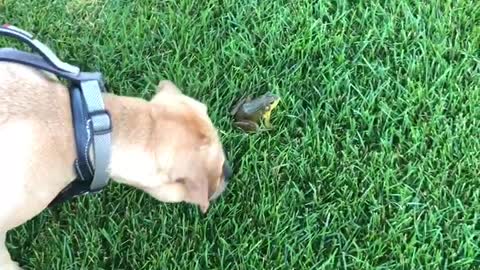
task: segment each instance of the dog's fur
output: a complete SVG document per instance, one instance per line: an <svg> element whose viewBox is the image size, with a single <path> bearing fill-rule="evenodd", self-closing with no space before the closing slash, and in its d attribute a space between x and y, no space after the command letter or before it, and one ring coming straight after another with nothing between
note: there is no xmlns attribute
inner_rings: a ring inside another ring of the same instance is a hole
<svg viewBox="0 0 480 270"><path fill-rule="evenodd" d="M160 201L167 202L186 202L198 205L204 214L207 210L210 202L224 191L226 184L222 169L225 159L223 148L216 130L211 122L205 105L185 95L171 81L163 81L158 84L156 95L149 101L137 98L108 94L104 95L105 104L111 115L113 124L112 145L112 159L109 168L111 180L141 189ZM65 186L75 178L73 163L76 158L68 90L64 85L35 69L14 63L0 63L0 171L2 175L0 181L0 270L20 269L16 263L12 261L5 245L6 232L18 226L40 213Z"/></svg>

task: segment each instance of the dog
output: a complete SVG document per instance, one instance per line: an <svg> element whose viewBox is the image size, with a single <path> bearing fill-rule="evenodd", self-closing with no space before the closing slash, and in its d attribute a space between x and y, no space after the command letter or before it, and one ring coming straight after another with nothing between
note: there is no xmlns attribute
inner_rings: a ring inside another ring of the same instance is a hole
<svg viewBox="0 0 480 270"><path fill-rule="evenodd" d="M219 197L226 188L232 172L217 131L208 115L206 105L186 95L172 81L164 80L157 85L155 94L150 100L107 93L103 95L106 108L111 115L113 127L111 161L108 168L109 175L113 181L139 189L161 202L170 203L185 202L199 207L202 213L206 213L212 201ZM12 260L4 242L7 231L19 226L42 212L63 188L67 186L76 176L72 165L76 157L69 93L67 87L59 81L43 72L30 67L14 63L0 62L0 138L0 171L2 175L0 182L0 270L22 269Z"/></svg>

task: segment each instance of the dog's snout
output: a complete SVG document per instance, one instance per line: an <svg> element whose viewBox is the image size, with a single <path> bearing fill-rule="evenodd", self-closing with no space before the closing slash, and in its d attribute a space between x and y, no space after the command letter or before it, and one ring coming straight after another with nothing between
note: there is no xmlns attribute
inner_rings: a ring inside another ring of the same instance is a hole
<svg viewBox="0 0 480 270"><path fill-rule="evenodd" d="M233 170L232 169L226 160L223 165L223 170L224 180L227 181L231 178L233 174Z"/></svg>

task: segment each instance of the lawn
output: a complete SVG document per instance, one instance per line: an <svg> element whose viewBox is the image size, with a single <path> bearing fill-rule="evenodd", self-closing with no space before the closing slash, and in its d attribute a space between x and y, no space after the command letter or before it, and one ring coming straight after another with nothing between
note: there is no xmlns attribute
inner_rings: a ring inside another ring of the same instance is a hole
<svg viewBox="0 0 480 270"><path fill-rule="evenodd" d="M171 79L190 96L205 102L234 163L235 176L226 194L203 216L196 207L185 204L163 204L129 187L113 184L100 194L82 198L45 212L8 234L8 245L14 259L27 269L401 269L480 269L480 2L475 0L387 1L288 1L182 0L178 1L62 0L0 0L0 19L35 33L65 60L88 70L102 70L112 91L118 94L150 98L159 79ZM248 135L233 127L228 112L234 101L246 94L260 95L268 91L281 95L282 100L272 116L273 130Z"/></svg>

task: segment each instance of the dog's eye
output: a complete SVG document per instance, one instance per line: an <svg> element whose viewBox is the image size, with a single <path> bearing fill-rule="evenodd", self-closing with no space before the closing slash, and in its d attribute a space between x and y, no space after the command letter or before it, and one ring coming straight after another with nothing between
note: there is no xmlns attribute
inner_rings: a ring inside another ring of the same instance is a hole
<svg viewBox="0 0 480 270"><path fill-rule="evenodd" d="M181 184L185 184L186 181L185 178L178 178L174 181L177 183Z"/></svg>

